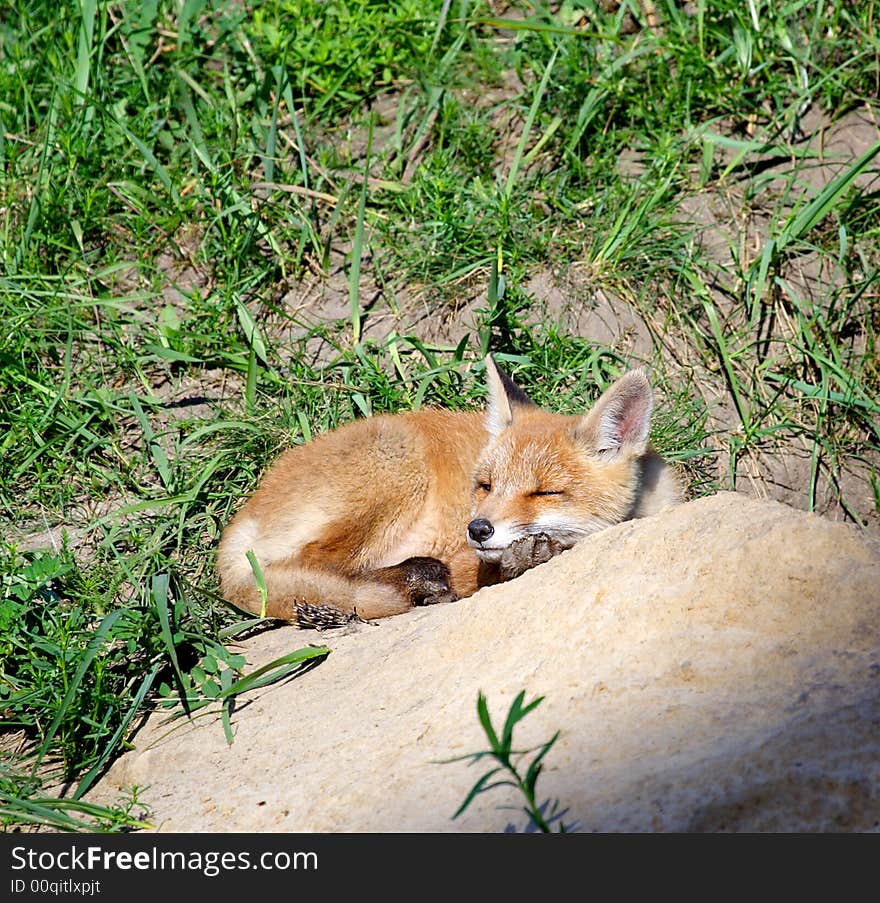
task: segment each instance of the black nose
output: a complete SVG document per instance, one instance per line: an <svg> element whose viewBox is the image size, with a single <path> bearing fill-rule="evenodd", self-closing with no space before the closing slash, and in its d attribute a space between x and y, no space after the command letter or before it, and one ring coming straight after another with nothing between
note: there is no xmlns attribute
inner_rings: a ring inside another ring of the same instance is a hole
<svg viewBox="0 0 880 903"><path fill-rule="evenodd" d="M481 543L484 542L494 534L494 527L488 519L482 518L476 518L469 523L468 528L468 534L473 541Z"/></svg>

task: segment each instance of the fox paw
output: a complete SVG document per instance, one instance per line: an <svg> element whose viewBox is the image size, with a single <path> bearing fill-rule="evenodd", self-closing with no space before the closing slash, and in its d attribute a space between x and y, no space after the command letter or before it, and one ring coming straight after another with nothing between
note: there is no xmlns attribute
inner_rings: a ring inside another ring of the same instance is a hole
<svg viewBox="0 0 880 903"><path fill-rule="evenodd" d="M347 626L362 619L354 612L346 612L332 605L326 604L313 604L305 602L295 602L293 608L294 615L293 619L300 627L321 630Z"/></svg>
<svg viewBox="0 0 880 903"><path fill-rule="evenodd" d="M455 601L459 598L451 587L449 568L442 562L432 557L412 557L396 565L383 569L385 578L399 585L404 590L413 606L422 606Z"/></svg>
<svg viewBox="0 0 880 903"><path fill-rule="evenodd" d="M536 565L544 563L569 547L543 533L529 535L514 542L503 551L500 561L499 568L501 579L505 581L515 578Z"/></svg>

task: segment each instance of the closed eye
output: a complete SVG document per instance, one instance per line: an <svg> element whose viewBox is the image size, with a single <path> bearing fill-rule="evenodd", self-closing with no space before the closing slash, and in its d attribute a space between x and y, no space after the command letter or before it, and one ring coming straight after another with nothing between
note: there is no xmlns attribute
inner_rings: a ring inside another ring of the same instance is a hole
<svg viewBox="0 0 880 903"><path fill-rule="evenodd" d="M537 490L530 494L533 497L563 495L565 494L564 490Z"/></svg>

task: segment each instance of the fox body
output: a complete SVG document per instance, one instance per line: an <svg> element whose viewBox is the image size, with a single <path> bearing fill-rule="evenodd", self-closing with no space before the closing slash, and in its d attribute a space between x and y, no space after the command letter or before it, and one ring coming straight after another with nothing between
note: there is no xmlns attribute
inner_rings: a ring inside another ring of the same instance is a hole
<svg viewBox="0 0 880 903"><path fill-rule="evenodd" d="M260 614L264 604L247 552L253 552L266 585L265 615L317 626L333 625L355 617L376 618L397 614L418 605L464 598L482 586L506 580L568 548L588 534L630 518L651 514L681 499L673 472L647 445L653 394L643 371L631 371L612 384L587 414L567 417L540 409L490 359L486 360L488 403L486 412L456 412L434 409L371 417L346 425L284 452L222 534L216 565L225 599L246 610Z"/></svg>

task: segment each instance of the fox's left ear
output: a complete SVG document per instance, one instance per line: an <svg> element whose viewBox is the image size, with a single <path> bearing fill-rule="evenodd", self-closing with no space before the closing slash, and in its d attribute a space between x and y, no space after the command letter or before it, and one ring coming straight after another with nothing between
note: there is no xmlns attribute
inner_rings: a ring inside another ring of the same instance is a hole
<svg viewBox="0 0 880 903"><path fill-rule="evenodd" d="M516 406L528 406L534 404L522 389L498 367L490 354L485 360L488 394L488 401L486 415L486 428L491 436L496 437L512 424Z"/></svg>
<svg viewBox="0 0 880 903"><path fill-rule="evenodd" d="M574 431L575 439L587 445L592 452L606 459L613 459L622 453L635 456L643 455L647 450L653 400L651 386L644 370L638 369L629 372L614 382L602 395L588 414L581 418Z"/></svg>

